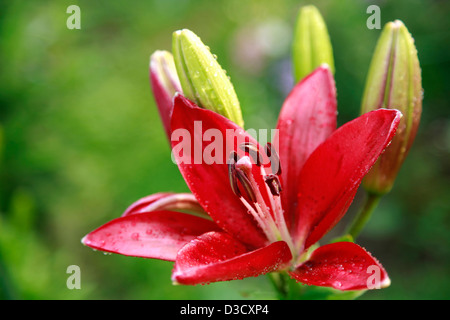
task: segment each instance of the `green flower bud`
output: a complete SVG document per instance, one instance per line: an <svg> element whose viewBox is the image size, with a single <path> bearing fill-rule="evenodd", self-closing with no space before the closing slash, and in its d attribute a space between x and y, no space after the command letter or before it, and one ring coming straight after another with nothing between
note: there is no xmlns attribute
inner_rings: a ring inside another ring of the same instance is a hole
<svg viewBox="0 0 450 320"><path fill-rule="evenodd" d="M363 182L364 187L370 192L378 194L383 194L390 191L400 168L415 138L419 124L422 110L423 91L421 81L421 70L413 38L401 21L397 20L385 25L377 45L369 70L362 102L361 113L365 113L378 108L390 108L400 110L403 115L396 134L391 143L365 178Z"/></svg>
<svg viewBox="0 0 450 320"><path fill-rule="evenodd" d="M174 32L173 37L173 55L184 96L193 101L199 106L216 112L226 117L242 127L244 124L239 102L233 86L225 71L221 67L217 61L215 56L211 53L208 47L203 44L199 37L189 30L185 29Z"/></svg>
<svg viewBox="0 0 450 320"><path fill-rule="evenodd" d="M314 5L309 5L301 8L298 15L294 36L293 49L293 65L295 81L298 82L322 64L328 64L330 69L334 74L334 61L332 47L326 25L318 9Z"/></svg>

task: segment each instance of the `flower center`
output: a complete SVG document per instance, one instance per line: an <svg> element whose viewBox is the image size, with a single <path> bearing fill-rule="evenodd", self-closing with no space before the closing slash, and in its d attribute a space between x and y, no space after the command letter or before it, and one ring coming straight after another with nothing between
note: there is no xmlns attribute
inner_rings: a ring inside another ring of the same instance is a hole
<svg viewBox="0 0 450 320"><path fill-rule="evenodd" d="M239 148L249 154L240 158L235 151L231 152L228 164L230 185L233 191L239 198L256 221L271 243L282 240L288 244L294 257L294 245L286 224L281 203L280 194L282 191L279 175L281 171L280 163L278 155L270 143L265 146L265 153L270 161L270 174L263 165L263 156L256 145L249 143L242 143ZM267 195L265 198L260 190L264 188ZM262 184L257 182L256 178L262 178Z"/></svg>

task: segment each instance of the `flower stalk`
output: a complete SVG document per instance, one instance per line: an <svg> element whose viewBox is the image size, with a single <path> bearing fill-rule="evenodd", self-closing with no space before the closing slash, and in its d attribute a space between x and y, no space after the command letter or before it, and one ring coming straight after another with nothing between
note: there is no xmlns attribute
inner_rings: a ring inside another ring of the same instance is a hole
<svg viewBox="0 0 450 320"><path fill-rule="evenodd" d="M373 212L378 205L382 197L378 194L372 193L367 193L367 196L363 205L360 210L357 214L355 218L347 232L353 239L356 239L361 232L364 227L369 220Z"/></svg>

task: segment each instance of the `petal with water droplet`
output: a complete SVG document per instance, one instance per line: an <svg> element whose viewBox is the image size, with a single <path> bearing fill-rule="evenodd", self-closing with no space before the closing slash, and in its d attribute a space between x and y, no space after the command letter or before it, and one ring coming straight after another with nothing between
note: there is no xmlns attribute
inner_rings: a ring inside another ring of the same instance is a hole
<svg viewBox="0 0 450 320"><path fill-rule="evenodd" d="M276 134L274 138L274 145L279 154L282 170L281 176L283 191L281 195L287 223L291 224L294 218L297 199L299 174L305 162L309 156L336 128L337 105L335 84L330 68L323 66L318 68L302 81L295 86L284 102L278 121Z"/></svg>
<svg viewBox="0 0 450 320"><path fill-rule="evenodd" d="M206 232L221 230L214 222L198 217L178 212L166 211L153 211L153 212L129 215L115 219L109 222L88 234L82 239L82 243L92 248L103 251L125 255L174 261L178 250L196 237Z"/></svg>
<svg viewBox="0 0 450 320"><path fill-rule="evenodd" d="M278 270L286 266L292 258L288 245L283 241L276 242L262 248L249 252L246 246L226 233L220 232L209 232L197 238L189 243L180 250L177 256L172 276L172 280L176 283L190 285L245 278L259 275Z"/></svg>
<svg viewBox="0 0 450 320"><path fill-rule="evenodd" d="M380 263L368 252L361 247L351 242L338 242L319 247L312 254L309 260L298 266L296 270L289 273L293 278L305 284L311 285L331 287L341 290L363 290L387 287L390 283L387 273Z"/></svg>
<svg viewBox="0 0 450 320"><path fill-rule="evenodd" d="M380 109L365 114L345 124L332 133L328 139L316 148L306 161L300 173L298 181L298 188L299 194L295 230L298 249L303 246L306 248L315 243L337 223L347 211L364 176L373 165L394 136L402 114L395 110Z"/></svg>
<svg viewBox="0 0 450 320"><path fill-rule="evenodd" d="M174 108L172 120L172 131L175 132L179 129L188 131L190 136L186 135L190 148L183 149L183 157L174 151L173 155L188 186L198 201L216 223L223 229L241 241L255 248L263 246L267 243L267 239L251 215L247 214L247 209L232 190L229 179L228 159L231 151L237 151L240 143L247 142L258 143L240 127L228 119L210 110L200 108L182 95L177 95L174 100ZM223 141L215 146L216 159L210 162L205 160L205 151L209 144L203 142L204 136L210 129L221 133ZM172 141L172 146L174 150L186 141ZM260 176L261 184L265 189L264 180ZM253 170L261 170L256 165Z"/></svg>

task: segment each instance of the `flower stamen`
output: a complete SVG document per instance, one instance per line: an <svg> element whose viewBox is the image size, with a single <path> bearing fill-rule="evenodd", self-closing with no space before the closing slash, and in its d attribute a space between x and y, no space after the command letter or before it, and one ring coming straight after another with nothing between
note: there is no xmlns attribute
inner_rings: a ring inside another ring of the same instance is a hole
<svg viewBox="0 0 450 320"><path fill-rule="evenodd" d="M236 170L235 165L239 158L238 154L236 152L232 151L230 154L229 160L227 164L228 164L228 169L229 179L232 191L236 196L241 197L241 194L238 187L237 181Z"/></svg>
<svg viewBox="0 0 450 320"><path fill-rule="evenodd" d="M235 175L236 173L237 178L243 187L248 198L254 203L258 202L257 201L257 200L252 183L246 175L246 174L239 170L235 170Z"/></svg>
<svg viewBox="0 0 450 320"><path fill-rule="evenodd" d="M280 182L278 176L273 174L269 174L269 175L264 176L264 179L272 194L272 195L277 196L279 196L282 190Z"/></svg>
<svg viewBox="0 0 450 320"><path fill-rule="evenodd" d="M244 142L239 145L239 148L243 151L249 154L252 158L254 162L257 166L261 166L261 165L263 162L263 158L261 154L258 149L258 146L252 143L248 142Z"/></svg>
<svg viewBox="0 0 450 320"><path fill-rule="evenodd" d="M265 149L266 153L270 160L271 169L273 174L278 175L280 175L282 171L281 170L280 160L278 154L273 146L270 142L268 142L265 147Z"/></svg>
<svg viewBox="0 0 450 320"><path fill-rule="evenodd" d="M279 178L276 174L268 174L263 166L259 165L261 177L264 179L267 195L269 197L263 197L260 188L265 188L256 182L252 168L253 164L249 157L254 158L261 159L261 155L254 144L247 143L239 145L241 149L251 155L239 158L234 150L230 155L229 174L233 191L239 198L254 218L265 234L270 242L275 242L283 239L291 249L292 253L294 257L294 248L292 239L286 225L280 199L280 194L282 190ZM266 149L268 153L275 163L275 168L274 172L280 172L278 155L270 144ZM268 199L269 203L265 203Z"/></svg>

